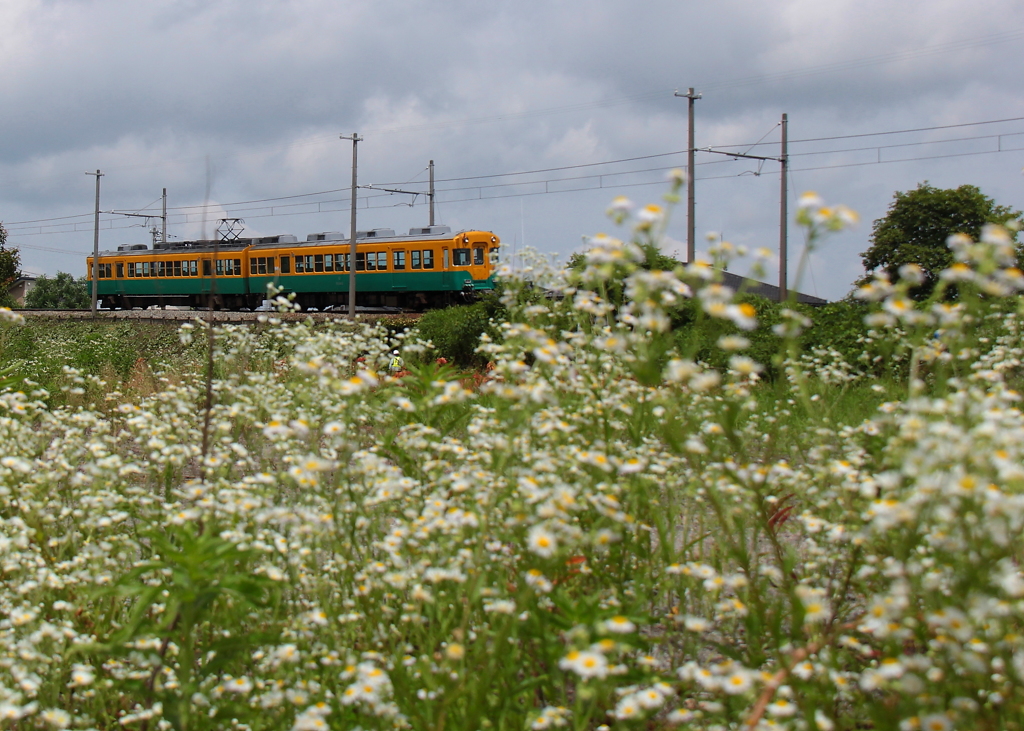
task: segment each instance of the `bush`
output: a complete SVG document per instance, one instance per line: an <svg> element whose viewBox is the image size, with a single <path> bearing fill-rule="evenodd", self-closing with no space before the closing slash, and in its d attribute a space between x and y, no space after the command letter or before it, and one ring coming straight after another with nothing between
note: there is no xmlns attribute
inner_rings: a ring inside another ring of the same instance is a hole
<svg viewBox="0 0 1024 731"><path fill-rule="evenodd" d="M25 307L43 309L88 309L91 305L91 296L90 281L84 277L77 280L70 274L63 272L58 272L54 278L50 278L45 275L39 277L25 299Z"/></svg>
<svg viewBox="0 0 1024 731"><path fill-rule="evenodd" d="M478 368L484 366L488 359L476 353L482 334L486 333L493 338L500 338L500 334L491 324L491 319L502 316L503 308L497 295L485 295L482 300L470 305L461 305L425 312L416 324L415 335L434 344L434 350L427 358L442 357L464 368Z"/></svg>

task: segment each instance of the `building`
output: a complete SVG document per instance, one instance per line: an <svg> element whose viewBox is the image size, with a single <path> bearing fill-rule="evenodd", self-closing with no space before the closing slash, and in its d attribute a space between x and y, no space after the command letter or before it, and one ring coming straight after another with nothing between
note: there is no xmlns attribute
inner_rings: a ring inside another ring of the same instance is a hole
<svg viewBox="0 0 1024 731"><path fill-rule="evenodd" d="M35 285L36 281L36 277L23 274L14 280L8 288L8 293L15 301L20 306L24 306L27 295Z"/></svg>

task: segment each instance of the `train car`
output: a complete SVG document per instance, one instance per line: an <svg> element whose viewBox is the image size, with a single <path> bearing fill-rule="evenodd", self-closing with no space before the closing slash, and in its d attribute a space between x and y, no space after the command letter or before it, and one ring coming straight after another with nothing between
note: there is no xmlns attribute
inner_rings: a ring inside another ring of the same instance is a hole
<svg viewBox="0 0 1024 731"><path fill-rule="evenodd" d="M144 245L127 245L99 254L98 291L103 307L126 308L169 305L231 309L254 308L266 297L268 283L294 294L302 308L347 307L351 253L349 237L337 232L309 234L304 242L291 235L239 239L231 242L191 241L157 244L152 249ZM494 289L495 264L501 241L491 232L472 230L453 234L448 226L412 228L408 235L397 235L391 228L357 232L356 273L357 305L424 309L472 299L478 292ZM91 277L92 257L87 257L87 269Z"/></svg>

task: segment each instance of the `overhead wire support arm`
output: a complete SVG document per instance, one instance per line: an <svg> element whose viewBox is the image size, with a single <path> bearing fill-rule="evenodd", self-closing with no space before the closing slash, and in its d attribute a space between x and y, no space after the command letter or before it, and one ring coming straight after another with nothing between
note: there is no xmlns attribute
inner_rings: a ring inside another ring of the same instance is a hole
<svg viewBox="0 0 1024 731"><path fill-rule="evenodd" d="M400 194L407 194L415 196L423 195L422 192L404 190L378 187L372 184L366 184L368 185L358 186L359 188Z"/></svg>
<svg viewBox="0 0 1024 731"><path fill-rule="evenodd" d="M782 162L784 158L778 157L759 156L742 153L727 152L713 149L711 148L699 148L698 151L723 155L735 158L740 158L753 159L763 161L769 161Z"/></svg>

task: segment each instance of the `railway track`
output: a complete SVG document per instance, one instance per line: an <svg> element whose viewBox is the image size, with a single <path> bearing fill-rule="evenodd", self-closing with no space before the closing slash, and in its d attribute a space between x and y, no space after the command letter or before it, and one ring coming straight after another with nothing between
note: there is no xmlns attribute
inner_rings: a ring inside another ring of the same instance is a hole
<svg viewBox="0 0 1024 731"><path fill-rule="evenodd" d="M59 320L119 320L173 322L184 322L199 319L216 322L243 323L249 322L256 323L272 318L284 321L304 321L311 318L315 323L338 320L349 321L348 313L332 312L303 312L295 313L186 310L101 310L94 316L90 310L19 309L18 313L28 318ZM410 311L399 312L356 312L355 322L374 322L385 317L399 317L417 320L421 313Z"/></svg>

